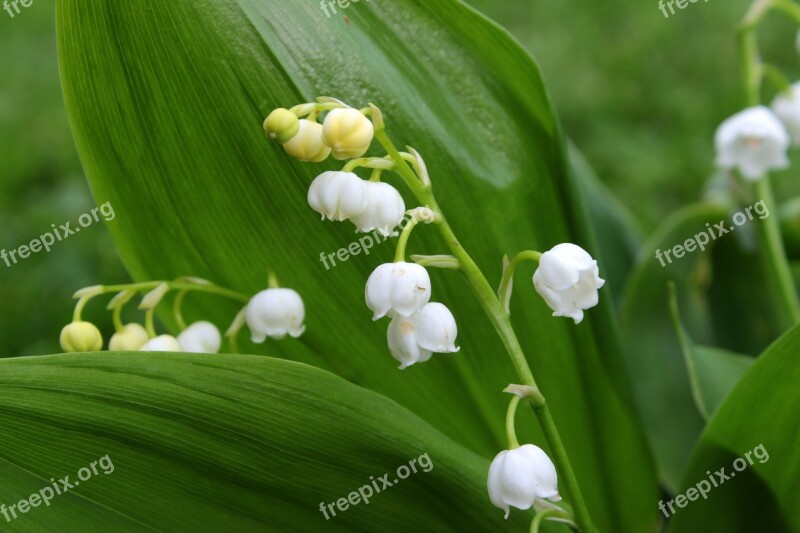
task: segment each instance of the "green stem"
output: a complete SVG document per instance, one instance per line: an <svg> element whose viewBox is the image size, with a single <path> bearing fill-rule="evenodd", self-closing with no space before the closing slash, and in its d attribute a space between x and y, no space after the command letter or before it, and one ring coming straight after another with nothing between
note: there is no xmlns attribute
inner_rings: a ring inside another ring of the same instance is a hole
<svg viewBox="0 0 800 533"><path fill-rule="evenodd" d="M186 290L180 290L176 295L173 304L173 313L176 325L180 331L185 330L187 326L183 317L182 312L182 304L187 292Z"/></svg>
<svg viewBox="0 0 800 533"><path fill-rule="evenodd" d="M121 317L122 305L117 305L113 308L112 315L112 319L116 332L120 333L124 330L124 326L122 322Z"/></svg>
<svg viewBox="0 0 800 533"><path fill-rule="evenodd" d="M394 262L404 262L405 259L407 243L414 228L418 223L417 218L412 216L407 223L400 236L398 242Z"/></svg>
<svg viewBox="0 0 800 533"><path fill-rule="evenodd" d="M508 408L506 419L506 431L509 445L509 449L514 449L519 448L519 443L516 435L515 426L515 418L517 407L521 399L521 396L514 395L512 398Z"/></svg>
<svg viewBox="0 0 800 533"><path fill-rule="evenodd" d="M544 520L550 517L566 519L571 521L572 517L564 511L556 509L546 509L537 513L532 522L530 532L533 533L538 533L540 527Z"/></svg>
<svg viewBox="0 0 800 533"><path fill-rule="evenodd" d="M538 263L542 257L542 253L536 251L528 250L519 253L511 260L506 268L505 268L498 293L499 300L502 302L507 302L507 293L515 271L524 261L529 260Z"/></svg>
<svg viewBox="0 0 800 533"><path fill-rule="evenodd" d="M145 329L148 335L149 340L157 337L154 325L154 318L155 306L146 311L145 316Z"/></svg>
<svg viewBox="0 0 800 533"><path fill-rule="evenodd" d="M74 310L73 317L73 322L81 322L81 316L83 309L88 302L91 298L91 296L80 298Z"/></svg>
<svg viewBox="0 0 800 533"><path fill-rule="evenodd" d="M423 185L412 169L406 163L383 129L377 129L376 138L396 163L394 170L411 190L419 202L437 213L439 231L450 249L453 256L457 259L466 278L478 300L501 339L516 371L523 384L538 390L535 380L509 319L493 289L477 265L458 240L437 202L433 194L431 184ZM576 521L581 530L588 533L596 531L591 519L569 459L544 398L540 394L541 401L537 404L532 402L541 427L553 454L561 478L564 482L565 492L575 511Z"/></svg>

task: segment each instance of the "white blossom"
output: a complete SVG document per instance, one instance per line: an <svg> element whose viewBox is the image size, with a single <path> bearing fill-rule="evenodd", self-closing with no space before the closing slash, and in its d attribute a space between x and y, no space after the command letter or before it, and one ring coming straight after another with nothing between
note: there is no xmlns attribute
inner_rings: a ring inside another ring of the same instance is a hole
<svg viewBox="0 0 800 533"><path fill-rule="evenodd" d="M205 321L199 321L192 324L179 334L177 339L183 351L193 353L218 353L220 349L222 341L221 335L217 327L212 323Z"/></svg>
<svg viewBox="0 0 800 533"><path fill-rule="evenodd" d="M492 462L489 470L487 486L491 502L497 507L505 511L505 519L509 516L511 506L523 510L529 509L539 500L560 501L560 497L557 488L557 473L554 465L543 449L531 444L526 444L521 447L500 452Z"/></svg>
<svg viewBox="0 0 800 533"><path fill-rule="evenodd" d="M454 317L447 307L439 303L431 302L409 317L395 316L390 323L387 332L387 339L390 352L394 358L400 362L400 370L404 369L416 363L428 361L434 353L454 353L461 349L455 346L455 342L457 335L457 327Z"/></svg>
<svg viewBox="0 0 800 533"><path fill-rule="evenodd" d="M324 121L323 127L322 138L325 145L331 148L334 158L341 160L360 157L366 153L369 148L374 136L374 125L360 110L349 108L344 109L335 109L329 112Z"/></svg>
<svg viewBox="0 0 800 533"><path fill-rule="evenodd" d="M316 122L305 119L299 120L299 128L297 132L284 146L285 151L291 156L303 161L320 162L324 160L330 155L331 149L323 144L322 139L322 125Z"/></svg>
<svg viewBox="0 0 800 533"><path fill-rule="evenodd" d="M717 130L715 140L717 155L716 162L719 167L725 169L738 169L743 177L749 180L756 180L764 176L769 170L785 168L789 163L786 154L790 140L785 127L770 109L764 106L757 106L745 110L724 121Z"/></svg>
<svg viewBox="0 0 800 533"><path fill-rule="evenodd" d="M295 338L299 337L305 330L303 323L305 315L304 305L301 297L295 290L283 288L275 288L262 291L254 296L247 305L246 314L246 320L252 335L252 342L261 343L268 337L279 339L288 334Z"/></svg>
<svg viewBox="0 0 800 533"><path fill-rule="evenodd" d="M543 297L550 308L554 311L553 316L572 318L576 324L581 322L584 316L583 311L597 305L599 298L598 289L604 285L605 281L599 277L599 269L596 261L584 250L575 244L565 243L558 245L542 255L539 266L533 276L533 283L538 293Z"/></svg>
<svg viewBox="0 0 800 533"><path fill-rule="evenodd" d="M130 323L125 325L121 331L114 334L110 340L109 347L109 351L139 351L149 340L148 335L144 327L137 323Z"/></svg>
<svg viewBox="0 0 800 533"><path fill-rule="evenodd" d="M368 279L365 289L365 296L366 304L374 313L373 320L377 320L387 315L392 316L398 315L407 317L419 310L430 300L431 292L431 284L427 270L423 267L413 263L398 262L383 264L376 268Z"/></svg>
<svg viewBox="0 0 800 533"><path fill-rule="evenodd" d="M381 182L365 182L367 197L366 209L361 214L350 217L359 232L370 232L374 230L385 236L391 236L394 232L394 228L400 224L405 216L405 204L401 195L395 188L388 184Z"/></svg>
<svg viewBox="0 0 800 533"><path fill-rule="evenodd" d="M772 102L771 107L775 114L782 122L790 136L794 145L800 145L800 82L794 84L785 92L779 93Z"/></svg>
<svg viewBox="0 0 800 533"><path fill-rule="evenodd" d="M178 352L182 351L180 344L174 336L164 334L156 337L150 340L140 348L140 351L149 352Z"/></svg>
<svg viewBox="0 0 800 533"><path fill-rule="evenodd" d="M364 213L367 207L367 195L368 183L352 172L328 171L319 175L312 183L308 191L308 203L316 211L322 215L323 219L342 221Z"/></svg>

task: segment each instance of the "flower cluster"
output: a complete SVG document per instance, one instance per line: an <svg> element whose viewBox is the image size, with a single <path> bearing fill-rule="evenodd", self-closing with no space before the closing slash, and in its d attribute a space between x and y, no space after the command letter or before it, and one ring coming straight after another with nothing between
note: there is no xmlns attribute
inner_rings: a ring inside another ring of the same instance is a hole
<svg viewBox="0 0 800 533"><path fill-rule="evenodd" d="M118 292L107 307L113 312L115 332L108 342L109 351L125 351L218 353L222 345L222 334L213 323L202 320L186 326L181 311L181 305L186 294L191 291L205 292L230 298L246 304L225 334L232 352L236 352L236 336L245 323L250 327L253 342L261 343L268 337L279 339L287 335L298 338L303 332L304 306L301 298L294 290L274 287L263 291L250 298L214 285L202 279L186 277L170 282L153 282L116 286L96 286L82 289L74 296L79 299L72 322L63 328L60 337L61 348L66 352L89 352L102 350L104 342L101 332L92 323L81 320L81 312L90 299L103 294ZM154 326L154 311L171 289L177 291L173 308L174 320L180 330L177 337L167 334L156 334ZM134 322L123 324L121 316L123 306L141 291L146 291L139 306L145 313L144 325ZM271 285L278 284L271 279Z"/></svg>

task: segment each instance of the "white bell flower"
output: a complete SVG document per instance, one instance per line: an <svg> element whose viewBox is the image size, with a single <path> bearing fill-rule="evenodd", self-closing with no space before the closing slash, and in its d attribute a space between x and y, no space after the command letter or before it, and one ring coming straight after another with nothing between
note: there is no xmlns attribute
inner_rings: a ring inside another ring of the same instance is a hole
<svg viewBox="0 0 800 533"><path fill-rule="evenodd" d="M178 352L182 351L181 347L177 339L170 335L161 335L149 340L148 342L141 347L139 351L150 352Z"/></svg>
<svg viewBox="0 0 800 533"><path fill-rule="evenodd" d="M725 120L718 128L715 137L717 155L716 164L723 169L738 169L744 178L753 181L763 177L769 170L786 168L789 163L786 153L790 140L785 127L770 109L764 106L757 106L745 110Z"/></svg>
<svg viewBox="0 0 800 533"><path fill-rule="evenodd" d="M220 349L222 341L221 335L217 327L213 324L207 321L199 321L192 324L180 333L177 339L183 351L193 353L218 353Z"/></svg>
<svg viewBox="0 0 800 533"><path fill-rule="evenodd" d="M404 369L416 363L428 361L434 353L455 353L461 349L454 345L457 334L457 328L455 320L449 309L441 303L431 302L426 305L418 312L409 317L397 316L393 318L389 325L387 336L388 346L393 357L401 363L400 370Z"/></svg>
<svg viewBox="0 0 800 533"><path fill-rule="evenodd" d="M130 323L125 325L121 331L114 334L110 340L109 347L109 351L139 351L149 340L148 335L144 327L137 323Z"/></svg>
<svg viewBox="0 0 800 533"><path fill-rule="evenodd" d="M346 109L335 109L329 112L324 121L322 136L324 144L332 149L333 157L339 160L361 157L368 151L374 136L374 125L360 110L348 108Z"/></svg>
<svg viewBox="0 0 800 533"><path fill-rule="evenodd" d="M383 236L393 235L395 227L401 223L405 216L405 204L401 195L395 188L388 184L381 182L365 182L367 195L367 204L364 212L350 218L359 232L369 232L376 230Z"/></svg>
<svg viewBox="0 0 800 533"><path fill-rule="evenodd" d="M384 264L377 267L369 277L365 289L365 296L366 304L374 313L373 320L377 320L387 315L394 316L398 315L407 317L418 311L429 302L431 294L431 284L428 272L425 268L417 264L404 262L397 262Z"/></svg>
<svg viewBox="0 0 800 533"><path fill-rule="evenodd" d="M497 507L505 511L505 519L509 516L511 506L523 510L529 509L539 500L560 501L560 497L557 488L557 473L554 465L543 449L531 444L526 444L521 447L500 452L492 462L489 470L487 486L491 502Z"/></svg>
<svg viewBox="0 0 800 533"><path fill-rule="evenodd" d="M780 93L776 96L771 105L773 111L781 121L789 134L794 145L800 145L800 82L792 85L786 92Z"/></svg>
<svg viewBox="0 0 800 533"><path fill-rule="evenodd" d="M329 220L342 221L361 214L367 209L367 193L368 183L352 172L328 171L319 175L312 183L308 191L308 203L316 211Z"/></svg>
<svg viewBox="0 0 800 533"><path fill-rule="evenodd" d="M252 334L252 342L261 343L268 337L279 339L288 334L295 338L300 337L305 330L303 323L305 314L303 300L295 290L284 288L274 288L262 291L254 296L247 305L246 312L246 320Z"/></svg>
<svg viewBox="0 0 800 533"><path fill-rule="evenodd" d="M330 155L331 149L323 144L322 139L322 125L314 121L303 119L299 121L299 127L297 132L284 146L285 151L291 156L303 161L316 162L320 162L325 160Z"/></svg>
<svg viewBox="0 0 800 533"><path fill-rule="evenodd" d="M543 297L550 308L554 311L553 316L568 317L572 318L576 324L581 322L584 315L583 311L597 305L599 298L598 289L604 285L605 281L599 277L599 269L597 263L585 250L574 244L566 243L558 245L542 255L539 266L533 275L533 283L538 293Z"/></svg>

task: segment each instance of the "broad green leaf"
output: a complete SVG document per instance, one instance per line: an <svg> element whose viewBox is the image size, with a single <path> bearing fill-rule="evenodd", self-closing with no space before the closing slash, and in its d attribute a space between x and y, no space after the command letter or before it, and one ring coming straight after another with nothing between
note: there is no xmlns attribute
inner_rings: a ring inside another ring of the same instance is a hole
<svg viewBox="0 0 800 533"><path fill-rule="evenodd" d="M692 458L681 487L683 493L708 477L707 471L714 473L724 467L723 474L730 477L717 487L712 487L706 498L691 502L683 509L677 509L669 531L689 532L768 531L778 533L800 530L800 516L797 512L800 490L800 435L797 424L797 414L800 410L800 328L795 328L766 350L724 402L709 423Z"/></svg>
<svg viewBox="0 0 800 533"><path fill-rule="evenodd" d="M96 198L114 204L118 219L108 227L123 260L137 281L193 274L251 294L264 287L269 269L306 299L308 331L301 340L245 349L314 364L396 400L464 446L489 459L505 446L502 425L508 398L499 391L517 379L499 341L462 279L451 272L433 272L433 297L455 310L462 351L400 372L387 353L385 323L373 323L363 301L363 286L371 270L392 257L392 242L380 243L345 261L328 256L358 240L350 224L322 223L306 204L306 190L314 176L336 164L301 164L264 139L260 122L274 108L329 95L363 106L372 101L383 108L389 133L400 146L411 144L425 156L439 200L463 244L491 279L499 281L502 255L530 248L546 249L570 240L592 249L593 235L567 168L563 138L535 63L507 33L457 1L402 0L354 4L344 12L326 19L317 0L96 1L60 0L57 5L61 65L65 96L82 161ZM656 519L651 503L657 492L649 451L636 419L615 331L608 290L580 327L554 317L520 271L511 315L541 386L548 397L597 525L604 530L644 530ZM224 326L238 309L209 299L193 299L191 317L206 317ZM423 226L415 231L408 253L435 254L447 251L434 232ZM545 443L532 420L523 417L525 440Z"/></svg>
<svg viewBox="0 0 800 533"><path fill-rule="evenodd" d="M514 512L507 523L487 498L485 485L489 462L458 445L396 403L308 365L255 356L124 353L94 353L0 360L0 480L0 501L9 507L68 475L75 488L8 521L0 515L2 531L328 531L423 530L428 531L517 530L526 528L530 513ZM390 486L360 502L325 519L319 503L333 503L388 473ZM94 472L78 472L107 455Z"/></svg>
<svg viewBox="0 0 800 533"><path fill-rule="evenodd" d="M672 298L670 302L674 325L680 342L686 366L688 371L692 392L696 407L706 421L710 418L724 399L754 362L754 358L717 348L697 345L693 343L681 321L679 313L677 298L673 284L670 290Z"/></svg>

